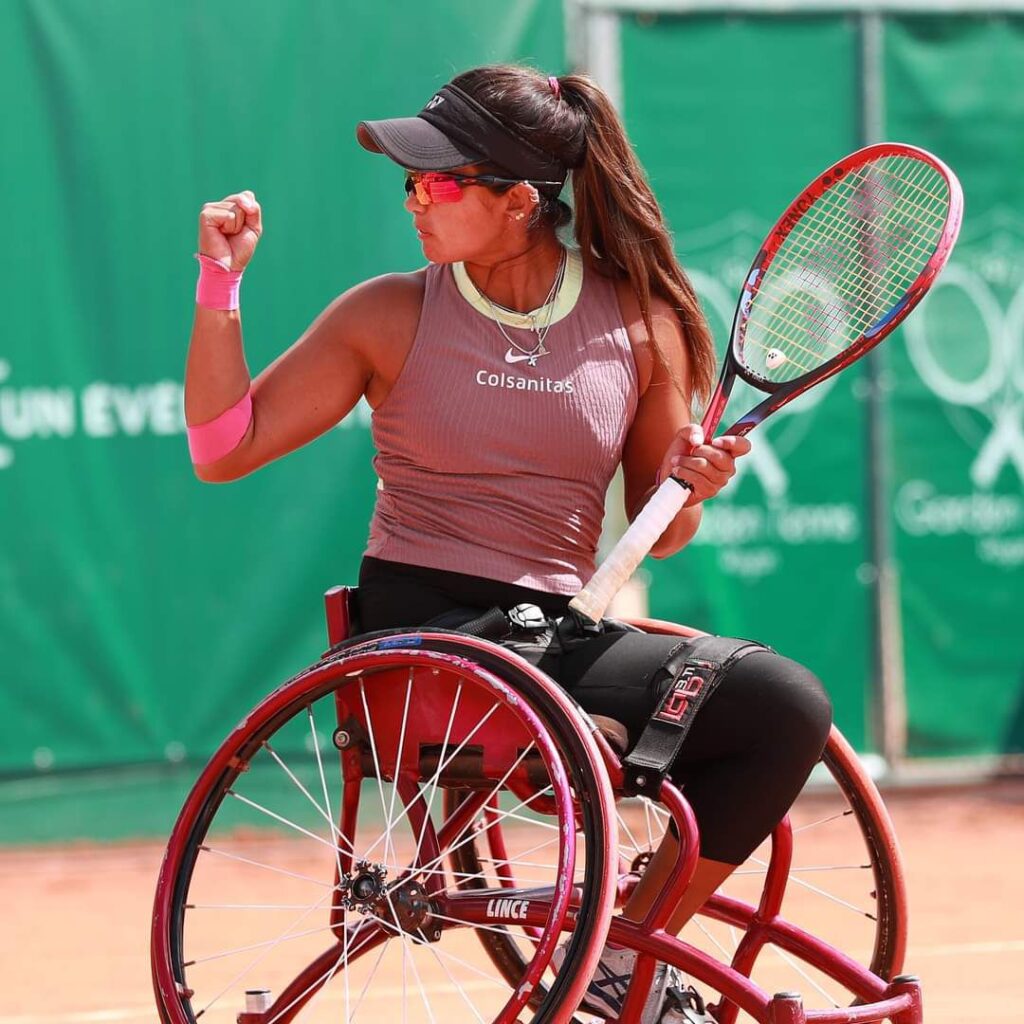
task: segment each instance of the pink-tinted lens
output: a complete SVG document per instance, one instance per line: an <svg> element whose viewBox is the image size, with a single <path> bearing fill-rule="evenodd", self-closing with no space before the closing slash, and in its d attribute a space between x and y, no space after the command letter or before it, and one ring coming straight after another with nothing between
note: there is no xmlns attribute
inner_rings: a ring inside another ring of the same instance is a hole
<svg viewBox="0 0 1024 1024"><path fill-rule="evenodd" d="M431 203L449 203L458 202L462 196L462 189L455 179L449 175L429 173L422 175L420 181L427 192Z"/></svg>

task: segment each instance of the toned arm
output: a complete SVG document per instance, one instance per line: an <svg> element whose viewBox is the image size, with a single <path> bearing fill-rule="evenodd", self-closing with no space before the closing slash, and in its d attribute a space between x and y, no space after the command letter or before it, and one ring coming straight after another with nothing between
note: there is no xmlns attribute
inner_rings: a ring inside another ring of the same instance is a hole
<svg viewBox="0 0 1024 1024"><path fill-rule="evenodd" d="M423 274L389 274L363 283L342 294L321 313L301 337L252 381L253 419L239 446L218 461L195 467L197 477L210 483L234 480L311 441L341 420L364 394L373 406L383 399L398 374L417 328L423 292ZM243 396L250 383L242 347L239 312L197 308L186 372L186 419L190 424L206 423Z"/></svg>
<svg viewBox="0 0 1024 1024"><path fill-rule="evenodd" d="M643 321L636 297L625 283L618 285L619 301L637 366L639 395L637 411L624 447L622 463L627 517L632 521L656 487L655 482L660 469L663 480L671 470L670 459L679 446L680 435L691 422L691 397L689 368L679 320L667 302L652 296L651 319L660 350L669 357L670 372L657 357ZM692 498L669 526L651 551L652 557L663 558L681 549L694 535L701 520L701 504Z"/></svg>

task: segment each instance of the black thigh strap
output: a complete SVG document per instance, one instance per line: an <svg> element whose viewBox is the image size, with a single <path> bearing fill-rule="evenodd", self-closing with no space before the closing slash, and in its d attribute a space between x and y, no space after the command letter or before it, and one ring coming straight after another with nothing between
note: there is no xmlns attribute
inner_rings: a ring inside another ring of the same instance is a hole
<svg viewBox="0 0 1024 1024"><path fill-rule="evenodd" d="M623 759L626 795L642 794L656 797L663 779L668 775L699 709L715 690L731 666L747 654L768 648L754 641L716 636L702 636L682 643L673 650L658 675L672 679L664 697L645 728L633 750Z"/></svg>

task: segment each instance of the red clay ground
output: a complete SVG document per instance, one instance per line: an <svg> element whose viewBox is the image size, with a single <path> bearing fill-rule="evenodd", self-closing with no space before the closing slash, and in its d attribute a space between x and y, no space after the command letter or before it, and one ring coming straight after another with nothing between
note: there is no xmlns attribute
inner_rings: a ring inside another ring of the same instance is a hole
<svg viewBox="0 0 1024 1024"><path fill-rule="evenodd" d="M1024 782L1020 780L970 789L889 793L886 797L904 849L911 903L910 948L905 968L923 977L927 1024L994 1024L1024 1021ZM148 927L154 881L162 851L155 842L0 851L0 905L4 909L0 939L0 1024L147 1024L157 1019L149 990ZM389 1020L384 978L365 1014L379 1024ZM853 922L848 942L852 954L863 940L863 928ZM821 860L839 856L823 839ZM455 1024L460 1015L446 1012L444 1024ZM810 813L828 809L824 797ZM342 1017L336 1002L333 1019Z"/></svg>

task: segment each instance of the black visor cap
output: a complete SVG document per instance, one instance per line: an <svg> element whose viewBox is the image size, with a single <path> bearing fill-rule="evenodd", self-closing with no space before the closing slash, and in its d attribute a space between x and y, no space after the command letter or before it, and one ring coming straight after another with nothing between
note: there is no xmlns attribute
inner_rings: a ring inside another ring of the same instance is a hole
<svg viewBox="0 0 1024 1024"><path fill-rule="evenodd" d="M440 130L418 116L377 121L360 122L357 128L357 140L368 151L384 154L403 167L414 170L445 171L468 164L475 164L485 160L483 154L464 145L456 145Z"/></svg>
<svg viewBox="0 0 1024 1024"><path fill-rule="evenodd" d="M454 86L446 85L436 94L416 117L360 122L357 128L357 139L362 146L370 151L383 153L402 166L410 169L444 171L468 164L487 162L493 164L512 177L533 180L564 182L567 170L560 161L534 146L520 135L507 127L466 93Z"/></svg>

